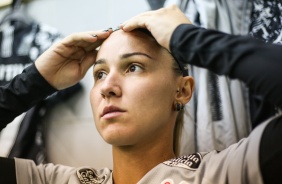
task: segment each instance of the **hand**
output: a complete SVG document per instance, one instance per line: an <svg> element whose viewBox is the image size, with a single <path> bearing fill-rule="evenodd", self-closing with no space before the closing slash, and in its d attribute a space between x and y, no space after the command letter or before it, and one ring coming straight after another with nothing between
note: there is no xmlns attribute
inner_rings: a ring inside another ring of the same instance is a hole
<svg viewBox="0 0 282 184"><path fill-rule="evenodd" d="M59 90L69 87L75 84L81 80L85 75L87 71L95 62L97 53L97 49L108 36L113 32L110 28L108 31L99 31L85 32L72 34L52 46L39 57L35 62L36 67L42 76L48 81L50 85Z"/></svg>
<svg viewBox="0 0 282 184"><path fill-rule="evenodd" d="M162 8L158 10L145 12L138 15L124 22L121 26L119 27L125 31L130 31L137 28L145 28L149 30L160 45L167 49L169 51L170 51L169 44L173 31L181 24L191 24L190 20L186 17L186 16L176 5L172 5L165 8Z"/></svg>

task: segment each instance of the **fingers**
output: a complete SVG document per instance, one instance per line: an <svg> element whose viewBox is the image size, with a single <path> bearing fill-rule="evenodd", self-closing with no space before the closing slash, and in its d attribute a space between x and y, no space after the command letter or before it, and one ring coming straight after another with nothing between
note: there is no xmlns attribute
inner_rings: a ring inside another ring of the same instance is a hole
<svg viewBox="0 0 282 184"><path fill-rule="evenodd" d="M161 9L150 11L145 12L141 13L138 15L131 18L120 25L120 28L124 30L125 31L131 31L137 28L145 28L151 31L151 26L158 24L159 22L155 20L163 19L164 18L162 14L163 14L164 10L168 8L161 8Z"/></svg>
<svg viewBox="0 0 282 184"><path fill-rule="evenodd" d="M100 47L100 46L103 42L105 39L98 39L96 42L92 43L85 47L84 48L86 52L94 51L95 50L99 47Z"/></svg>
<svg viewBox="0 0 282 184"><path fill-rule="evenodd" d="M125 31L132 31L133 29L140 28L145 28L151 31L156 29L157 30L159 28L153 28L157 26L163 28L175 27L175 25L177 25L185 23L191 23L184 13L175 5L172 5L165 8L162 8L157 10L145 12L138 15L126 21L122 24L119 27Z"/></svg>
<svg viewBox="0 0 282 184"><path fill-rule="evenodd" d="M62 44L58 43L59 44L52 46L54 47L43 54L44 55L45 55L51 52L51 53L55 53L55 55L51 54L48 55L53 56L57 55L57 56L62 58L63 59L72 59L79 60L83 57L85 56L86 52L84 48L83 47L73 46L66 46Z"/></svg>
<svg viewBox="0 0 282 184"><path fill-rule="evenodd" d="M90 67L93 66L94 62L95 64L97 53L97 51L93 51L93 52L87 54L81 63L81 74L84 76Z"/></svg>
<svg viewBox="0 0 282 184"><path fill-rule="evenodd" d="M170 51L169 45L170 39L174 31L179 25L184 24L189 24L190 22L188 18L186 16L176 5L172 5L165 8L162 8L157 10L145 12L138 15L124 22L121 26L119 27L125 31L131 31L137 28L145 28L150 31L159 44L165 48Z"/></svg>
<svg viewBox="0 0 282 184"><path fill-rule="evenodd" d="M66 46L75 46L85 48L99 40L103 40L107 38L112 33L112 29L111 28L107 30L83 32L79 33L75 33L68 36L64 39L62 40L61 44L65 45ZM95 44L98 46L99 46L99 44ZM100 44L102 43L100 42L99 42Z"/></svg>
<svg viewBox="0 0 282 184"><path fill-rule="evenodd" d="M60 41L55 44L41 55L35 62L37 68L41 75L48 81L50 85L57 89L63 89L72 85L78 82L85 75L88 70L95 62L97 53L96 48L100 46L105 39L108 38L112 31L111 29L104 31L94 31L84 32L72 34Z"/></svg>
<svg viewBox="0 0 282 184"><path fill-rule="evenodd" d="M149 12L146 12L142 13L126 21L122 24L121 23L120 28L124 30L125 31L131 31L137 28L144 28L148 29L148 28L145 23L146 21L146 17L148 17Z"/></svg>
<svg viewBox="0 0 282 184"><path fill-rule="evenodd" d="M102 31L94 31L75 33L70 35L65 38L60 42L59 42L52 47L52 51L53 51L58 55L64 58L74 59L81 60L82 57L85 57L86 54L95 50L102 44L105 39L109 37L109 36L112 32L112 28Z"/></svg>

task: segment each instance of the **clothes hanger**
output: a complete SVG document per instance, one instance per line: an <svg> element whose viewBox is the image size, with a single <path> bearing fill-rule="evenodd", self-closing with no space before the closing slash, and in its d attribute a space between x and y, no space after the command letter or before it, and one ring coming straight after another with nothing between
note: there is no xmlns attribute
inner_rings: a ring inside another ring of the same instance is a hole
<svg viewBox="0 0 282 184"><path fill-rule="evenodd" d="M11 11L3 17L3 18L0 23L0 25L2 25L7 22L11 22L13 24L18 24L18 26L25 26L30 25L33 21L33 19L27 15L25 11L23 9L22 4L22 0L13 0L11 6Z"/></svg>

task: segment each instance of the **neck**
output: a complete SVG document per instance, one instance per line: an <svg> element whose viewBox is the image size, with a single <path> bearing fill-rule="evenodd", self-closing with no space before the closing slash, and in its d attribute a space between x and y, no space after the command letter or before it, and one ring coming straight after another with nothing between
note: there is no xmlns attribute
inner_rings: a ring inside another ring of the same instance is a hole
<svg viewBox="0 0 282 184"><path fill-rule="evenodd" d="M173 143L168 141L168 143L164 139L161 143L156 145L153 143L145 145L133 146L118 146L120 147L113 146L113 178L115 184L126 183L131 184L129 183L135 184L148 172L153 168L159 164L171 158L175 157L173 150Z"/></svg>

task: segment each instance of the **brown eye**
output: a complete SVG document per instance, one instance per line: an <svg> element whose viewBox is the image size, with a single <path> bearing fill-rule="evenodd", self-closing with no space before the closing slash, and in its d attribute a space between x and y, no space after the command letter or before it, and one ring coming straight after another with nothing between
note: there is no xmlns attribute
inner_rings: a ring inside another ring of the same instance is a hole
<svg viewBox="0 0 282 184"><path fill-rule="evenodd" d="M98 80L103 79L105 78L107 74L104 72L99 72L95 75L98 77L96 77Z"/></svg>
<svg viewBox="0 0 282 184"><path fill-rule="evenodd" d="M140 66L133 64L131 66L130 64L129 71L130 72L137 72L142 71L142 68Z"/></svg>

